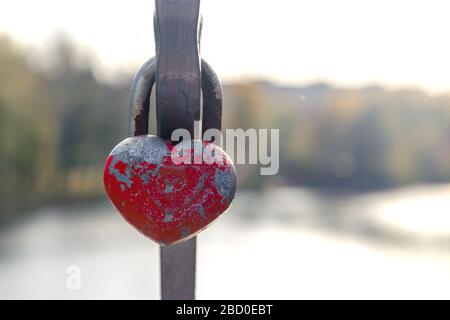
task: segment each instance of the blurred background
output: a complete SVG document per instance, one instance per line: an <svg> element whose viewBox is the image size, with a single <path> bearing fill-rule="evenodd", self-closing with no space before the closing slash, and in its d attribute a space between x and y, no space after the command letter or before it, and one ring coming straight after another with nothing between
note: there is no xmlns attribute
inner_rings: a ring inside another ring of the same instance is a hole
<svg viewBox="0 0 450 320"><path fill-rule="evenodd" d="M228 213L198 237L197 297L201 299L358 298L450 298L450 85L449 4L444 1L374 1L202 0L203 23L202 54L222 79L224 92L224 128L280 128L280 172L274 176L260 176L257 165L238 166L239 192ZM0 231L0 298L114 298L159 299L159 270L158 247L128 226L104 196L102 180L103 165L109 151L126 136L129 88L133 73L154 53L153 0L105 1L6 0L0 3ZM81 287L74 291L67 287L68 269L73 264L81 269Z"/></svg>

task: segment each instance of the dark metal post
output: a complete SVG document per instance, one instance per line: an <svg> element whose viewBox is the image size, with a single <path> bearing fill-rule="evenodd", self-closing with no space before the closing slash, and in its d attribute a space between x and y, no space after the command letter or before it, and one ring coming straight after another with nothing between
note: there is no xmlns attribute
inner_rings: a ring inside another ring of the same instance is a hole
<svg viewBox="0 0 450 320"><path fill-rule="evenodd" d="M195 299L195 283L196 261L196 237L176 245L165 247L161 247L160 251L161 265L161 298L164 300L191 300Z"/></svg>
<svg viewBox="0 0 450 320"><path fill-rule="evenodd" d="M156 99L157 131L159 136L165 139L171 139L171 135L174 130L180 128L187 129L194 137L194 121L200 119L201 75L199 49L199 40L200 21L199 12L200 0L156 0L155 21L156 61ZM162 299L195 299L196 238L194 238L179 244L161 248L161 281Z"/></svg>

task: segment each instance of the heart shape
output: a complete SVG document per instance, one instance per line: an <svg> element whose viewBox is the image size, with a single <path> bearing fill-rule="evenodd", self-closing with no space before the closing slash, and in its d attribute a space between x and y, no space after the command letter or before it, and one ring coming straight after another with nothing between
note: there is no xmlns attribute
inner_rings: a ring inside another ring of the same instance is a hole
<svg viewBox="0 0 450 320"><path fill-rule="evenodd" d="M127 221L139 231L146 236L162 245L174 244L189 239L205 228L223 213L230 205L234 198L236 187L236 173L231 160L224 150L214 144L197 140L186 141L174 146L169 142L153 135L143 135L126 139L116 146L108 156L104 169L104 183L106 191L112 203Z"/></svg>

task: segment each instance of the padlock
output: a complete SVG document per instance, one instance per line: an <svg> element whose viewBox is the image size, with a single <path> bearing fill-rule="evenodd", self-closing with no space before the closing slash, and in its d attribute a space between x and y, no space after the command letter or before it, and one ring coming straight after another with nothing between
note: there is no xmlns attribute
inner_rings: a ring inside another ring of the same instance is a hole
<svg viewBox="0 0 450 320"><path fill-rule="evenodd" d="M117 145L108 156L104 169L104 183L105 189L112 203L125 219L142 234L162 245L176 244L192 237L215 221L232 203L236 190L236 172L231 159L220 147L210 142L198 140L188 140L175 145L159 137L146 134L139 134L148 123L148 108L146 104L154 81L154 63L151 59L138 71L133 81L130 105L135 120L143 123L134 123L133 130L136 136L128 138ZM210 88L204 94L204 116L218 111L216 102L220 100L220 113L221 111L221 90L209 90L218 84L215 75L206 63L202 61L202 75L204 79L202 87Z"/></svg>

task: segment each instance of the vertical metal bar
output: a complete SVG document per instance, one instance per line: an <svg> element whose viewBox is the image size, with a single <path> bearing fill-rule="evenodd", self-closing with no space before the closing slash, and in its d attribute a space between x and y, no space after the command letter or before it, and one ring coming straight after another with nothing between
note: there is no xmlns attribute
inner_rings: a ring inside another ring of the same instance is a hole
<svg viewBox="0 0 450 320"><path fill-rule="evenodd" d="M156 0L155 32L156 52L156 99L157 127L158 135L165 139L170 139L173 131L179 128L187 129L193 138L194 130L194 121L200 119L201 79L199 48L199 12L200 0Z"/></svg>
<svg viewBox="0 0 450 320"><path fill-rule="evenodd" d="M195 284L196 262L196 237L179 244L160 248L161 274L161 298L164 300L191 300L195 299Z"/></svg>
<svg viewBox="0 0 450 320"><path fill-rule="evenodd" d="M156 99L157 131L159 136L169 140L173 131L179 128L187 129L193 138L194 130L194 121L200 119L201 74L199 50L199 12L200 0L156 0L155 23L156 63ZM196 238L193 238L180 244L161 248L160 254L161 258L161 285L162 299L195 299Z"/></svg>

